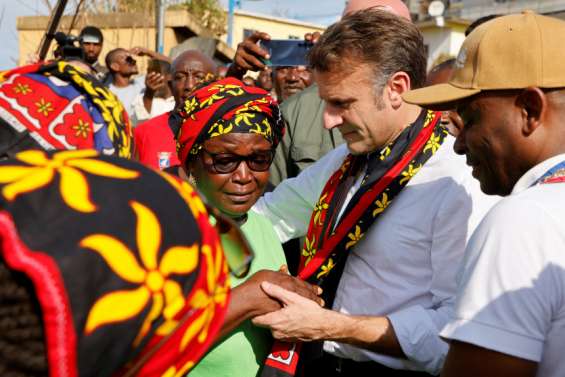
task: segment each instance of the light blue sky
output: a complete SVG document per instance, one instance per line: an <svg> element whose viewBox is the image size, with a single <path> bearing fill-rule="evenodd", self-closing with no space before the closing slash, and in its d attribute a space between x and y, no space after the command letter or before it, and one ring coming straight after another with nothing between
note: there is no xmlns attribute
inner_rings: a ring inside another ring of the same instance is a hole
<svg viewBox="0 0 565 377"><path fill-rule="evenodd" d="M338 19L346 0L241 0L241 8L245 10L297 19L314 23L329 24ZM0 70L11 68L15 66L18 58L18 40L16 26L16 16L45 15L47 11L43 0L0 0ZM227 8L228 0L219 0ZM55 4L55 0L50 1Z"/></svg>

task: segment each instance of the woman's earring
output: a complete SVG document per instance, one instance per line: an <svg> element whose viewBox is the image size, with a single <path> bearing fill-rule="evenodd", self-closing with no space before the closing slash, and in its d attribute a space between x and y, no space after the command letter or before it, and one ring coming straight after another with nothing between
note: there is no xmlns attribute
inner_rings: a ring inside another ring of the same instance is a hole
<svg viewBox="0 0 565 377"><path fill-rule="evenodd" d="M188 178L188 180L191 185L195 187L197 186L197 183L195 178L191 173Z"/></svg>

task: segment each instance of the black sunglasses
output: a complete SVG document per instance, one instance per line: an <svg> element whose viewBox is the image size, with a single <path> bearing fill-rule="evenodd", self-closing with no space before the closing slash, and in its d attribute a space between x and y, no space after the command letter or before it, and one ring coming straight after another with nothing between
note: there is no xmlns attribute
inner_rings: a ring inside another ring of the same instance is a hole
<svg viewBox="0 0 565 377"><path fill-rule="evenodd" d="M204 166L209 172L214 173L225 174L230 173L236 170L242 161L245 161L249 169L258 172L263 172L269 170L270 167L273 160L273 152L271 151L264 153L255 153L248 156L244 156L228 153L213 153L202 148L202 151L210 156L212 160L212 165L203 163Z"/></svg>
<svg viewBox="0 0 565 377"><path fill-rule="evenodd" d="M129 56L128 55L125 59L125 62L130 65L136 65L136 61L133 57Z"/></svg>

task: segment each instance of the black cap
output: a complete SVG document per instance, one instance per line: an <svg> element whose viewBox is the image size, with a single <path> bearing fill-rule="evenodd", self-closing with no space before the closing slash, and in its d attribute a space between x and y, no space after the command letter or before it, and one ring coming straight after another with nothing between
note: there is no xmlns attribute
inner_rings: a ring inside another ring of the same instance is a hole
<svg viewBox="0 0 565 377"><path fill-rule="evenodd" d="M100 29L94 26L86 26L81 30L80 35L79 35L82 41L88 43L98 43L102 44L103 42L103 37L102 33Z"/></svg>

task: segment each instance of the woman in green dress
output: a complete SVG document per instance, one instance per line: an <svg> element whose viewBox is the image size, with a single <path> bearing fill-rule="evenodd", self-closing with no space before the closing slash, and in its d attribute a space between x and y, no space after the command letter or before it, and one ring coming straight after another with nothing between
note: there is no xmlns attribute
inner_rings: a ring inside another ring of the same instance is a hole
<svg viewBox="0 0 565 377"><path fill-rule="evenodd" d="M261 196L269 178L269 170L276 147L284 132L284 124L277 105L267 92L259 88L246 86L236 79L228 78L197 89L186 102L182 116L185 120L178 134L179 157L186 173L211 205L236 222L246 237L255 255L250 267L250 272L245 279L232 278L232 295L222 332L225 336L190 373L190 376L227 376L250 377L258 375L272 344L270 331L251 325L250 318L278 309L280 304L266 296L259 286L262 281L270 281L286 287L311 298L316 298L317 289L288 275L284 270L285 260L282 248L269 220L249 210ZM224 248L236 247L222 240Z"/></svg>

